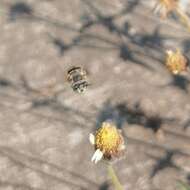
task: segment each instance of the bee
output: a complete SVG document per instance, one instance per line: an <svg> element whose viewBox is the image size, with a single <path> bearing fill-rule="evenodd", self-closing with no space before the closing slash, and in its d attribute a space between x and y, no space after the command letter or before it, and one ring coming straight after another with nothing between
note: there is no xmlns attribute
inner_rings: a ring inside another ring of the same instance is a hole
<svg viewBox="0 0 190 190"><path fill-rule="evenodd" d="M83 68L79 67L72 67L72 68L68 70L67 75L67 80L71 85L72 89L77 92L80 93L84 92L89 85L89 82L87 80L87 73Z"/></svg>

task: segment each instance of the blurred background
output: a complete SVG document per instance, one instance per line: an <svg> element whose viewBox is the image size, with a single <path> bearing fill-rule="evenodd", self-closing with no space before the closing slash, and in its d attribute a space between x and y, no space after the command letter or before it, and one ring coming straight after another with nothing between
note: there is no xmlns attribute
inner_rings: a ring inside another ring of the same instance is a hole
<svg viewBox="0 0 190 190"><path fill-rule="evenodd" d="M100 126L103 121L111 120L122 130L127 144L127 148L125 156L114 163L114 167L125 190L177 190L178 180L190 183L190 86L190 79L189 72L181 75L172 75L166 68L164 64L166 50L180 48L185 55L190 58L190 34L176 21L175 16L164 20L153 14L155 0L74 0L70 1L66 0L0 0L0 7L0 190L113 190L104 164L100 163L96 165L90 161L94 151L88 140L89 133L93 133ZM83 94L79 94L73 91L66 79L68 69L73 66L82 66L88 73L88 79L91 84Z"/></svg>

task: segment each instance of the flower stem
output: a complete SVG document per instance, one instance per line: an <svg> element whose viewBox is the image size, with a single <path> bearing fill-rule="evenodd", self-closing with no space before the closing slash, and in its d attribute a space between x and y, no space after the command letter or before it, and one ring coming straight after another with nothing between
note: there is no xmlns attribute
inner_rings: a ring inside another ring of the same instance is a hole
<svg viewBox="0 0 190 190"><path fill-rule="evenodd" d="M180 189L178 190L190 190L190 186L189 186L183 182L179 181L178 180L178 185Z"/></svg>
<svg viewBox="0 0 190 190"><path fill-rule="evenodd" d="M179 7L178 9L177 7L176 12L179 17L181 22L182 22L189 32L190 32L190 19L189 18L184 11L182 11Z"/></svg>
<svg viewBox="0 0 190 190"><path fill-rule="evenodd" d="M114 184L116 190L124 190L116 174L112 165L111 164L107 164L108 168L108 175L109 175L111 179L113 184Z"/></svg>

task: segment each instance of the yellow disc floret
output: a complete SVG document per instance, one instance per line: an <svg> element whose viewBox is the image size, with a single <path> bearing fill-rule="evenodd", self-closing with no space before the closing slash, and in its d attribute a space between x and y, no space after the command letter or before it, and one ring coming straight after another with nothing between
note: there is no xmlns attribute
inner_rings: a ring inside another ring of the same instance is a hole
<svg viewBox="0 0 190 190"><path fill-rule="evenodd" d="M171 51L167 51L166 64L167 68L174 74L177 74L183 71L186 71L187 67L187 61L186 57L184 57L180 51L181 50L177 50L176 52Z"/></svg>
<svg viewBox="0 0 190 190"><path fill-rule="evenodd" d="M178 0L160 0L160 4L161 4L169 11L173 10L177 7L178 3Z"/></svg>
<svg viewBox="0 0 190 190"><path fill-rule="evenodd" d="M123 138L119 130L113 125L105 122L106 123L103 123L101 128L97 130L95 137L95 147L96 149L100 149L103 153L105 158L111 158L113 154L115 157L120 150L121 145L123 145Z"/></svg>
<svg viewBox="0 0 190 190"><path fill-rule="evenodd" d="M155 12L160 12L160 14L162 18L166 18L168 15L168 14L177 10L179 6L179 0L156 0L158 1L157 5L155 9Z"/></svg>

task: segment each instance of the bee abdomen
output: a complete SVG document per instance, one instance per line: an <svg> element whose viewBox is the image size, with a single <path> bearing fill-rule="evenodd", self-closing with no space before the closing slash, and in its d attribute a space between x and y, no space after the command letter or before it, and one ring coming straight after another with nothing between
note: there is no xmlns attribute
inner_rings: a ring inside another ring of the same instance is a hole
<svg viewBox="0 0 190 190"><path fill-rule="evenodd" d="M72 87L74 91L83 92L85 89L86 91L86 89L88 86L89 85L87 81L83 80L85 81L82 80L80 81L78 81L72 84Z"/></svg>

